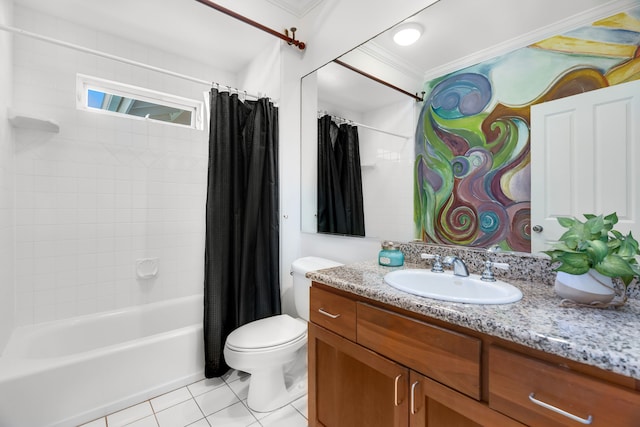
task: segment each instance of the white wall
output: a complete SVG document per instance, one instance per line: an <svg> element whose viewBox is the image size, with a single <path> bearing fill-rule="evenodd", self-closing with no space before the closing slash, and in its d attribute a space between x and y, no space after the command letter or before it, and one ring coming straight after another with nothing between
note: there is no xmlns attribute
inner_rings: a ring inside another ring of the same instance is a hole
<svg viewBox="0 0 640 427"><path fill-rule="evenodd" d="M14 107L21 112L54 119L60 123L60 134L26 130L15 130L16 158L16 323L22 325L203 292L204 214L208 152L208 132L76 110L74 86L77 72L200 100L209 87L20 36L15 36L14 63ZM14 15L16 27L207 80L235 84L235 77L188 60L16 6ZM135 266L136 258L159 257L159 275L151 280L137 280Z"/></svg>
<svg viewBox="0 0 640 427"><path fill-rule="evenodd" d="M14 324L14 246L15 242L14 233L14 196L12 128L7 120L7 108L11 105L12 89L12 36L8 33L0 31L0 94L0 354L4 348ZM6 25L12 25L12 0L0 0L0 23Z"/></svg>

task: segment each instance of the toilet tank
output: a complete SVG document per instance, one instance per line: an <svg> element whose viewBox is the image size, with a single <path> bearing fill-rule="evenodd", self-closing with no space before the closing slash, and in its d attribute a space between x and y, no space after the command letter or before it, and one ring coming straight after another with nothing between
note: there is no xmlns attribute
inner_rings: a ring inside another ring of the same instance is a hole
<svg viewBox="0 0 640 427"><path fill-rule="evenodd" d="M308 321L309 319L309 289L311 285L311 280L305 277L305 273L312 271L339 266L344 264L335 261L323 258L310 256L297 259L292 263L291 270L293 278L293 291L296 310L300 317Z"/></svg>

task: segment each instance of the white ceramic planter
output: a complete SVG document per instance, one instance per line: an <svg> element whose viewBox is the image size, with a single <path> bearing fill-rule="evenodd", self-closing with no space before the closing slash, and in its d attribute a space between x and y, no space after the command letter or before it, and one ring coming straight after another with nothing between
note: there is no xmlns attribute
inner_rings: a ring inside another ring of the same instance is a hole
<svg viewBox="0 0 640 427"><path fill-rule="evenodd" d="M587 273L580 275L575 275L562 272L557 272L554 289L557 295L563 298L584 304L589 304L593 302L598 302L605 303L609 302L614 298L615 294L613 287L612 278L603 275L592 269Z"/></svg>

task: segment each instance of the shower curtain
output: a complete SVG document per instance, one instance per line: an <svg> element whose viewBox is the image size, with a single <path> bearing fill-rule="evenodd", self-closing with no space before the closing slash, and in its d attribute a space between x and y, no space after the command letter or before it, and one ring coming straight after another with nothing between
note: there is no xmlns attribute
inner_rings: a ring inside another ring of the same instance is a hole
<svg viewBox="0 0 640 427"><path fill-rule="evenodd" d="M318 232L361 236L365 235L361 166L359 148L359 141L357 127L345 123L339 126L331 120L331 116L326 115L318 119L318 208L317 216Z"/></svg>
<svg viewBox="0 0 640 427"><path fill-rule="evenodd" d="M228 370L222 354L226 337L236 328L248 322L280 313L278 190L278 109L265 98L254 101L241 102L237 95L212 89L210 94L211 110L209 145L209 164L206 215L204 305L205 377L210 378L220 376Z"/></svg>

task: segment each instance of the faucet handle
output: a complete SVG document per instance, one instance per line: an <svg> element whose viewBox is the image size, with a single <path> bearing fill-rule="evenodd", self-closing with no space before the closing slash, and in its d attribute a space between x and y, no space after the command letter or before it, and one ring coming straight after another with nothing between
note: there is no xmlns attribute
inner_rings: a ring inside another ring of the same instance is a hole
<svg viewBox="0 0 640 427"><path fill-rule="evenodd" d="M442 273L444 270L441 260L441 255L423 253L421 255L421 259L433 259L435 260L432 266L431 271L437 273Z"/></svg>
<svg viewBox="0 0 640 427"><path fill-rule="evenodd" d="M484 264L484 269L481 276L481 280L491 282L496 281L492 268L493 267L505 270L509 269L509 263L503 263L493 262L487 259Z"/></svg>

